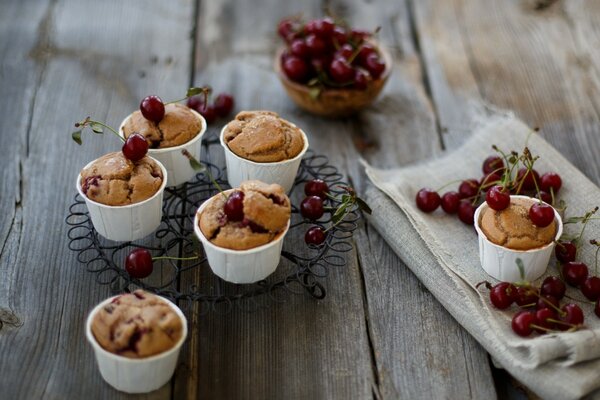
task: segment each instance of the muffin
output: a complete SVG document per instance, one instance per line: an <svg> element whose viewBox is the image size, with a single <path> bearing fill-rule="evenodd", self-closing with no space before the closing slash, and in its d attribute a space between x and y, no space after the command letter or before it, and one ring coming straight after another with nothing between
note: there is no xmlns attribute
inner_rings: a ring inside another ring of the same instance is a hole
<svg viewBox="0 0 600 400"><path fill-rule="evenodd" d="M243 217L236 221L229 220L224 210L228 195L221 194L214 196L204 208L199 217L199 226L202 233L213 245L220 247L235 250L246 250L267 244L277 238L280 233L286 230L290 218L291 208L290 201L282 187L277 184L268 184L258 181L246 181L241 184L240 188L231 192L241 192L243 196Z"/></svg>
<svg viewBox="0 0 600 400"><path fill-rule="evenodd" d="M203 129L203 121L196 116L186 105L175 103L165 105L165 113L164 117L158 124L145 118L139 110L134 112L127 118L122 127L123 134L126 138L136 132L142 134L148 142L150 149L159 149L178 146L187 143L199 134Z"/></svg>
<svg viewBox="0 0 600 400"><path fill-rule="evenodd" d="M150 198L161 188L163 181L163 174L161 168L156 161L147 156L136 162L129 160L120 151L107 154L97 159L82 170L80 174L81 191L90 200L109 206L121 206L138 203Z"/></svg>
<svg viewBox="0 0 600 400"><path fill-rule="evenodd" d="M533 224L529 217L529 210L534 200L523 198L512 198L509 207L501 211L496 211L487 206L481 213L480 222L480 227L488 240L495 244L514 250L529 250L543 247L551 243L555 238L557 230L557 221L553 220L551 224L546 227L540 228Z"/></svg>
<svg viewBox="0 0 600 400"><path fill-rule="evenodd" d="M166 301L155 295L139 290L132 293L119 296L103 307L94 315L91 325L92 334L102 348L114 354L130 358L146 358L170 350L180 341L184 331L182 319Z"/></svg>
<svg viewBox="0 0 600 400"><path fill-rule="evenodd" d="M300 129L286 120L279 117L277 113L268 111L241 111L234 120L228 123L224 129L223 136L224 141L230 150L238 156L257 163L273 163L293 159L301 153L304 147L304 138Z"/></svg>

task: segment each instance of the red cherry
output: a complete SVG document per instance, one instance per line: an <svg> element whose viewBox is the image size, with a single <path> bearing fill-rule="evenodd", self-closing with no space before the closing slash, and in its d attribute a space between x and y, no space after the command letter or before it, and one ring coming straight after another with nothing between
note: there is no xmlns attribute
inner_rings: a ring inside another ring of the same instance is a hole
<svg viewBox="0 0 600 400"><path fill-rule="evenodd" d="M147 153L149 147L145 137L138 133L133 133L127 138L122 147L122 151L125 157L130 160L134 162L141 160Z"/></svg>
<svg viewBox="0 0 600 400"><path fill-rule="evenodd" d="M300 58L307 58L309 55L309 49L304 40L302 39L296 39L291 43L290 48L291 54L292 54Z"/></svg>
<svg viewBox="0 0 600 400"><path fill-rule="evenodd" d="M553 208L547 204L543 203L534 203L529 210L529 217L533 223L537 226L542 228L548 226L553 222L555 217L555 213Z"/></svg>
<svg viewBox="0 0 600 400"><path fill-rule="evenodd" d="M377 56L377 51L373 45L369 43L366 43L361 46L359 53L358 52L357 58L361 65L365 67L367 66L367 60L368 56L372 54L376 54Z"/></svg>
<svg viewBox="0 0 600 400"><path fill-rule="evenodd" d="M423 188L417 193L416 198L416 204L419 209L424 212L428 213L433 211L439 207L441 200L439 194L431 189Z"/></svg>
<svg viewBox="0 0 600 400"><path fill-rule="evenodd" d="M539 176L538 172L534 169L529 170L524 167L519 169L517 174L516 183L517 187L521 185L521 189L526 191L529 190L536 190L536 185L535 181L539 183ZM521 183L522 181L522 186Z"/></svg>
<svg viewBox="0 0 600 400"><path fill-rule="evenodd" d="M290 19L284 19L279 22L278 27L278 33L280 37L287 41L291 41L290 40L294 35L298 27L296 22Z"/></svg>
<svg viewBox="0 0 600 400"><path fill-rule="evenodd" d="M215 98L214 103L214 107L217 114L221 117L225 117L230 114L234 106L234 100L232 95L225 93L221 93Z"/></svg>
<svg viewBox="0 0 600 400"><path fill-rule="evenodd" d="M298 82L302 82L306 79L308 72L308 67L306 63L300 58L296 56L291 55L284 59L282 63L282 67L283 71L288 78L294 81Z"/></svg>
<svg viewBox="0 0 600 400"><path fill-rule="evenodd" d="M473 199L477 196L479 187L479 182L475 179L468 179L461 182L460 186L458 191L462 198L469 199Z"/></svg>
<svg viewBox="0 0 600 400"><path fill-rule="evenodd" d="M214 106L210 105L203 104L197 111L203 116L207 123L208 124L210 124L214 122L217 118L217 114L215 109Z"/></svg>
<svg viewBox="0 0 600 400"><path fill-rule="evenodd" d="M464 199L459 202L458 212L458 216L460 220L464 223L468 225L473 225L474 221L474 215L476 208L469 200L464 200Z"/></svg>
<svg viewBox="0 0 600 400"><path fill-rule="evenodd" d="M314 71L317 72L322 71L326 71L329 66L331 62L331 58L327 56L321 56L317 57L314 57L310 59L311 66Z"/></svg>
<svg viewBox="0 0 600 400"><path fill-rule="evenodd" d="M460 200L460 196L456 191L451 191L444 194L441 199L441 206L444 211L449 214L453 214L457 212Z"/></svg>
<svg viewBox="0 0 600 400"><path fill-rule="evenodd" d="M583 324L584 320L584 316L582 310L577 304L570 303L565 305L560 309L567 314L561 317L562 321L572 325L579 325Z"/></svg>
<svg viewBox="0 0 600 400"><path fill-rule="evenodd" d="M328 17L325 18L312 20L307 22L304 31L308 34L314 34L322 38L326 38L330 37L333 33L335 25L332 19Z"/></svg>
<svg viewBox="0 0 600 400"><path fill-rule="evenodd" d="M566 290L566 286L564 282L559 278L555 276L550 276L545 278L540 288L540 293L543 295L550 295L560 300L564 297Z"/></svg>
<svg viewBox="0 0 600 400"><path fill-rule="evenodd" d="M540 191L535 197L549 204L553 204L552 197L550 194L544 191Z"/></svg>
<svg viewBox="0 0 600 400"><path fill-rule="evenodd" d="M485 175L495 172L501 175L505 166L504 161L502 158L496 155L491 155L485 159L482 166L482 170Z"/></svg>
<svg viewBox="0 0 600 400"><path fill-rule="evenodd" d="M552 308L550 309L558 308L560 305L560 300L555 297L551 295L543 295L538 298L536 306L537 309ZM553 305L554 307L550 306Z"/></svg>
<svg viewBox="0 0 600 400"><path fill-rule="evenodd" d="M352 28L350 32L350 37L351 37L353 41L361 43L366 39L372 35L369 31L358 29Z"/></svg>
<svg viewBox="0 0 600 400"><path fill-rule="evenodd" d="M369 73L365 70L360 68L356 68L355 70L354 79L354 88L360 90L366 90L370 81L371 81L371 77Z"/></svg>
<svg viewBox="0 0 600 400"><path fill-rule="evenodd" d="M345 59L341 58L337 58L332 61L329 67L329 73L331 77L335 82L340 83L347 83L353 80L355 74L353 69L349 63Z"/></svg>
<svg viewBox="0 0 600 400"><path fill-rule="evenodd" d="M352 56L354 54L354 50L352 46L349 44L345 44L339 48L334 54L334 58L344 58L345 60L349 60Z"/></svg>
<svg viewBox="0 0 600 400"><path fill-rule="evenodd" d="M508 282L500 282L492 287L489 294L490 298L490 302L497 308L502 310L508 308L515 301L517 293L515 286Z"/></svg>
<svg viewBox="0 0 600 400"><path fill-rule="evenodd" d="M198 109L199 108L203 106L204 102L204 96L197 95L189 98L187 100L186 104L188 107L197 111Z"/></svg>
<svg viewBox="0 0 600 400"><path fill-rule="evenodd" d="M153 264L152 257L150 253L147 249L140 248L136 248L127 255L125 262L125 268L128 274L133 278L141 279L145 278L151 274L153 270Z"/></svg>
<svg viewBox="0 0 600 400"><path fill-rule="evenodd" d="M556 196L562 185L562 179L558 174L551 172L543 174L540 178L540 189L546 192L550 193L552 190Z"/></svg>
<svg viewBox="0 0 600 400"><path fill-rule="evenodd" d="M576 257L577 249L576 245L571 242L561 241L556 244L555 250L555 254L557 259L562 263L570 262L571 261L575 261Z"/></svg>
<svg viewBox="0 0 600 400"><path fill-rule="evenodd" d="M517 295L515 301L516 304L521 307L531 307L535 306L538 300L538 293L537 289L530 287L518 287L517 291Z"/></svg>
<svg viewBox="0 0 600 400"><path fill-rule="evenodd" d="M329 187L328 187L327 183L322 180L318 179L314 179L307 182L304 187L304 191L307 196L317 196L325 200L329 191Z"/></svg>
<svg viewBox="0 0 600 400"><path fill-rule="evenodd" d="M317 226L314 226L307 230L305 234L305 242L308 244L320 245L321 244L325 241L326 235L322 228Z"/></svg>
<svg viewBox="0 0 600 400"><path fill-rule="evenodd" d="M496 185L489 190L486 195L486 202L490 208L499 211L506 209L510 204L510 193L504 188L502 186Z"/></svg>
<svg viewBox="0 0 600 400"><path fill-rule="evenodd" d="M339 26L335 26L333 31L332 34L333 39L338 45L342 45L346 43L348 39L347 36L345 29Z"/></svg>
<svg viewBox="0 0 600 400"><path fill-rule="evenodd" d="M385 70L386 67L384 62L380 59L378 55L373 53L368 55L366 61L365 67L374 79L378 79L382 74Z"/></svg>
<svg viewBox="0 0 600 400"><path fill-rule="evenodd" d="M310 34L305 38L305 42L311 56L319 56L324 54L327 50L327 46L324 40L314 34Z"/></svg>
<svg viewBox="0 0 600 400"><path fill-rule="evenodd" d="M242 221L244 218L244 211L243 207L244 193L240 191L235 191L229 195L226 202L225 202L223 210L227 217L231 221Z"/></svg>
<svg viewBox="0 0 600 400"><path fill-rule="evenodd" d="M165 107L163 101L158 96L153 95L145 97L141 102L140 105L140 110L143 116L148 120L152 121L156 123L160 122L163 118L165 113Z"/></svg>
<svg viewBox="0 0 600 400"><path fill-rule="evenodd" d="M588 276L588 269L587 265L581 262L573 262L575 261L563 264L562 269L564 279L569 285L573 286L578 287L584 283Z"/></svg>
<svg viewBox="0 0 600 400"><path fill-rule="evenodd" d="M536 325L542 328L547 328L545 329L552 330L556 328L554 322L548 321L549 319L556 320L557 318L557 314L555 310L548 308L544 308L536 311L535 314ZM534 328L537 332L542 334L547 332L545 330L541 329Z"/></svg>
<svg viewBox="0 0 600 400"><path fill-rule="evenodd" d="M600 297L600 278L596 276L591 276L586 279L581 286L581 290L585 297L591 301L597 301Z"/></svg>
<svg viewBox="0 0 600 400"><path fill-rule="evenodd" d="M524 337L528 336L532 333L533 329L531 325L535 324L536 320L534 314L528 311L521 311L513 316L511 325L514 332L520 336Z"/></svg>
<svg viewBox="0 0 600 400"><path fill-rule="evenodd" d="M323 201L320 197L316 196L308 196L301 202L300 209L302 216L311 220L317 220L324 214Z"/></svg>

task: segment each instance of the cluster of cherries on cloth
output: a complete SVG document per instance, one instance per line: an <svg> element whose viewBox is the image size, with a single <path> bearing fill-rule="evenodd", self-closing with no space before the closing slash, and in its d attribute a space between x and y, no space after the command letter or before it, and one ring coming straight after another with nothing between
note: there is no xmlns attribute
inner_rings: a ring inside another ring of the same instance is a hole
<svg viewBox="0 0 600 400"><path fill-rule="evenodd" d="M198 95L188 98L187 103L188 107L196 111L203 116L208 124L211 124L219 118L226 118L232 111L235 103L234 98L231 94L225 93L220 93L215 98L213 103L209 105L209 97L207 96Z"/></svg>
<svg viewBox="0 0 600 400"><path fill-rule="evenodd" d="M362 90L366 90L370 81L380 78L387 67L375 45L368 40L373 34L367 31L350 28L343 23L336 23L330 16L320 19L314 19L304 23L298 18L284 18L278 25L278 33L286 43L286 48L281 55L280 59L282 71L290 80L316 87L346 87Z"/></svg>
<svg viewBox="0 0 600 400"><path fill-rule="evenodd" d="M529 151L526 147L520 159L515 153L508 156L491 155L485 159L482 165L483 177L479 180L474 178L461 181L457 191L448 191L441 196L437 191L427 188L420 189L416 195L416 205L422 211L428 213L435 211L440 206L447 214L457 214L459 219L465 224L474 225L474 214L478 204L484 199L489 207L497 211L505 210L510 204L510 194L530 194L542 200L531 205L528 216L537 227L545 227L551 224L555 216L553 206L555 197L562 185L562 179L557 173L548 172L541 175L533 167L535 159L531 157ZM522 166L517 169L520 160Z"/></svg>

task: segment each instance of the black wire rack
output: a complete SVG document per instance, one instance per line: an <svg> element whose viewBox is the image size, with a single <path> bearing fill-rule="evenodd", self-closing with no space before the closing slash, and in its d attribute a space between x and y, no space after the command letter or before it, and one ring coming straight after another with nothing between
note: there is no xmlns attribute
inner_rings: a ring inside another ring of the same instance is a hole
<svg viewBox="0 0 600 400"><path fill-rule="evenodd" d="M361 216L356 206L346 215L342 222L332 226L331 213L327 211L319 221L308 221L301 216L297 205L304 196L304 182L313 179L323 179L329 186L331 195L337 197L344 193L347 185L337 168L329 164L328 158L308 150L302 161L290 195L292 202L292 217L290 229L285 239L281 259L276 271L264 280L250 284L231 284L212 274L199 240L195 237L193 223L197 208L204 201L218 193L206 173L200 173L191 181L179 187L166 189L163 202L163 215L161 225L152 237L133 242L116 242L105 239L95 231L83 199L77 194L66 218L68 229L69 249L77 253L77 259L89 272L93 273L98 284L109 285L113 293L129 292L139 288L170 298L186 308L193 304L198 305L197 312L203 314L210 312L226 313L237 307L245 311L252 311L285 301L288 295L306 293L317 299L322 299L327 295L323 282L331 268L346 266L344 254L352 250L352 236ZM155 261L153 273L145 279L131 278L124 268L125 256L135 248L147 248L153 257L168 256L181 258L196 255L197 259L190 261L164 259ZM318 246L304 244L304 232L313 224L329 229L324 243ZM228 188L225 170L210 162L203 160L215 180L224 188ZM204 154L209 154L208 149L216 140L205 140L203 144ZM334 210L339 205L339 201L329 199L324 203Z"/></svg>

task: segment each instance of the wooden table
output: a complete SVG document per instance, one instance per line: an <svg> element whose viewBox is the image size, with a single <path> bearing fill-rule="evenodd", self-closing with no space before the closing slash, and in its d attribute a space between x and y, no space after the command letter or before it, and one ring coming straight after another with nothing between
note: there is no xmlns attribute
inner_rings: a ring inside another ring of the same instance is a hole
<svg viewBox="0 0 600 400"><path fill-rule="evenodd" d="M68 249L64 219L75 192L74 179L81 166L116 147L113 138L89 136L81 149L72 143L68 133L73 122L90 114L115 126L148 94L157 93L170 100L179 97L189 86L210 83L216 90L234 93L238 109L267 109L276 111L306 129L313 149L328 156L362 192L368 183L358 162L359 156L380 167L410 164L456 147L467 137L470 115L485 104L513 110L559 149L591 179L600 184L600 59L599 2L587 0L465 0L285 1L184 0L160 1L23 0L2 2L0 9L0 143L0 318L6 322L0 332L0 395L3 399L126 398L103 382L84 336L84 318L91 307L110 294L108 286L99 286ZM172 383L144 397L156 399L179 398L393 399L398 398L480 398L524 396L507 374L493 368L485 351L452 319L367 223L355 234L355 250L346 256L347 267L331 270L326 282L328 297L318 302L307 296L292 296L287 303L251 314L236 311L224 316L211 314L201 318L190 312L191 332ZM348 120L326 120L306 114L292 105L272 71L273 55L279 42L275 34L276 23L284 16L302 11L307 16L321 16L323 5L362 28L382 27L381 40L393 50L394 72L377 104Z"/></svg>

